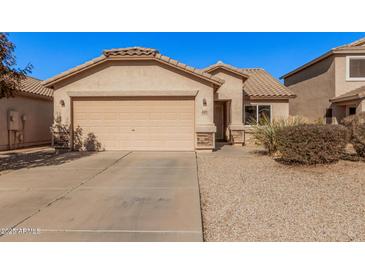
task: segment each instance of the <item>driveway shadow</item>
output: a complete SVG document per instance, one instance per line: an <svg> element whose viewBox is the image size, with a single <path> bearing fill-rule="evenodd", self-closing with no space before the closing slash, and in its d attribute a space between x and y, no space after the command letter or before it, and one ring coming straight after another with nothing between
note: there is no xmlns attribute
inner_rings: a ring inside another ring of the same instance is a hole
<svg viewBox="0 0 365 274"><path fill-rule="evenodd" d="M64 164L68 162L92 155L97 152L75 152L57 153L52 150L45 150L43 151L39 151L28 153L10 152L1 156L4 156L0 158L0 176L2 171L16 170L24 168L31 168L49 166L55 166Z"/></svg>

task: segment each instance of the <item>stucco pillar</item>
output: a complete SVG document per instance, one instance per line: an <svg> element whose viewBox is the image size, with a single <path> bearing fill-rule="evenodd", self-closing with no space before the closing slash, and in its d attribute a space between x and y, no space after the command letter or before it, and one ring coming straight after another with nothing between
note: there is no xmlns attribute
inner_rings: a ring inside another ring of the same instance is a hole
<svg viewBox="0 0 365 274"><path fill-rule="evenodd" d="M337 105L333 105L332 108L332 123L335 124L339 124L341 121L346 115L346 108L345 106Z"/></svg>
<svg viewBox="0 0 365 274"><path fill-rule="evenodd" d="M196 151L200 152L205 151L205 152L209 151L211 152L215 147L215 138L216 127L214 124L214 118L213 114L214 108L214 100L213 95L211 91L206 92L202 91L199 91L195 99L195 115L196 119L195 134L196 135L195 142Z"/></svg>
<svg viewBox="0 0 365 274"><path fill-rule="evenodd" d="M357 113L364 112L365 112L365 98L363 98L360 102L358 106L356 111Z"/></svg>
<svg viewBox="0 0 365 274"><path fill-rule="evenodd" d="M236 145L243 145L244 143L244 135L243 114L243 100L242 91L240 94L236 93L235 96L231 99L230 110L231 115L231 120L229 125L228 126L230 133L230 140L231 144Z"/></svg>

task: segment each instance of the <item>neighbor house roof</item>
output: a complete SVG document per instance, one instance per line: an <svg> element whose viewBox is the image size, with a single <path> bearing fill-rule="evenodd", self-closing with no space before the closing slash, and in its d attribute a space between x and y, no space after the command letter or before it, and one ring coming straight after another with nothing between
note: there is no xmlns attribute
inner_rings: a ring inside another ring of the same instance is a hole
<svg viewBox="0 0 365 274"><path fill-rule="evenodd" d="M222 69L230 72L236 74L245 78L249 78L247 77L249 76L240 69L230 65L226 64L221 61L218 61L217 63L210 66L202 70L205 72L209 73L218 69Z"/></svg>
<svg viewBox="0 0 365 274"><path fill-rule="evenodd" d="M365 54L365 38L361 38L361 39L355 41L351 43L347 44L337 47L333 48L329 51L322 55L303 65L284 75L280 77L280 79L284 79L290 76L303 70L308 67L325 59L335 54L342 53L351 53L364 52Z"/></svg>
<svg viewBox="0 0 365 274"><path fill-rule="evenodd" d="M70 77L96 65L100 64L109 60L155 60L166 65L176 68L180 70L188 73L212 83L219 86L223 84L224 80L202 71L186 65L168 57L161 54L155 49L139 47L130 47L128 48L118 48L109 50L105 50L101 56L94 59L90 61L68 70L60 74L48 79L43 82L45 86L52 87L56 83Z"/></svg>
<svg viewBox="0 0 365 274"><path fill-rule="evenodd" d="M361 87L348 92L336 97L330 99L330 102L336 103L337 102L342 102L352 100L360 99L365 98L365 86L363 86Z"/></svg>
<svg viewBox="0 0 365 274"><path fill-rule="evenodd" d="M282 84L270 74L261 68L248 68L240 70L245 74L248 75L248 79L243 83L243 90L245 95L249 97L258 98L267 98L265 97L272 98L294 98L295 94L288 88Z"/></svg>
<svg viewBox="0 0 365 274"><path fill-rule="evenodd" d="M46 87L42 85L42 81L38 79L28 76L23 80L21 80L21 87L20 92L25 94L28 95L32 95L51 98L53 97L53 89L49 88Z"/></svg>

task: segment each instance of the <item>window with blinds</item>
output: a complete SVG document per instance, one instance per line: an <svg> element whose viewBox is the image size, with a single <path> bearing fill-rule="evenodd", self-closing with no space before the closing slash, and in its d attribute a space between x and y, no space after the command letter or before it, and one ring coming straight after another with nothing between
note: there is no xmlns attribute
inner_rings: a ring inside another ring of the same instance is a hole
<svg viewBox="0 0 365 274"><path fill-rule="evenodd" d="M358 58L360 57L350 57L348 60L348 78L351 79L355 79L364 78L365 80L365 59L364 57Z"/></svg>

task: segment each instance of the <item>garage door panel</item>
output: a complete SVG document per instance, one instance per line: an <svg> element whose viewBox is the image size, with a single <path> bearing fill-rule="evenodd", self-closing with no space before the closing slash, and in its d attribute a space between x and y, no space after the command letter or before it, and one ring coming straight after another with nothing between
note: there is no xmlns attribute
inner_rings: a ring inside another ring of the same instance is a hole
<svg viewBox="0 0 365 274"><path fill-rule="evenodd" d="M189 120L151 120L150 122L150 126L153 127L164 127L169 128L173 127L176 128L176 124L178 123L179 124L179 128L182 127L187 127L193 131L193 130L191 127L191 121Z"/></svg>
<svg viewBox="0 0 365 274"><path fill-rule="evenodd" d="M90 132L94 133L97 139L105 149L110 150L184 150L189 151L194 150L194 100L121 100L93 99L81 100L74 99L73 106L74 127L79 125L83 130L84 138Z"/></svg>

